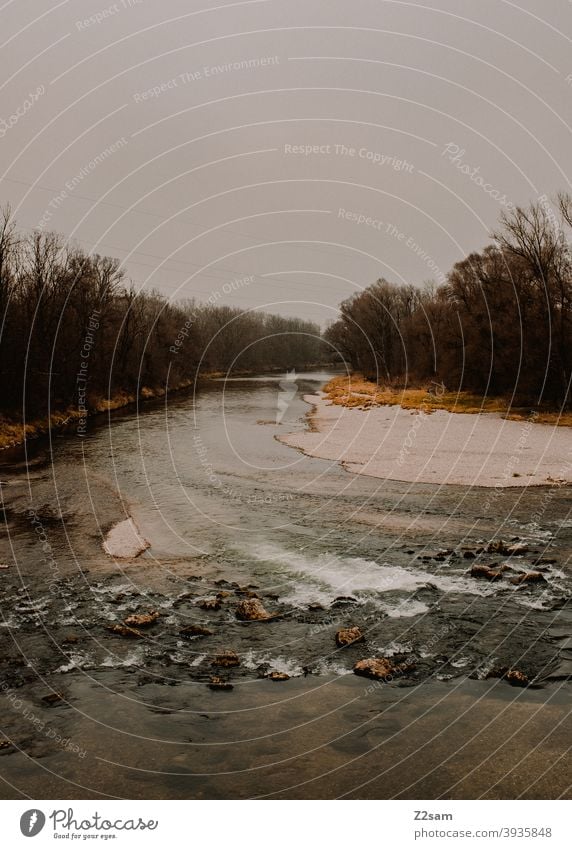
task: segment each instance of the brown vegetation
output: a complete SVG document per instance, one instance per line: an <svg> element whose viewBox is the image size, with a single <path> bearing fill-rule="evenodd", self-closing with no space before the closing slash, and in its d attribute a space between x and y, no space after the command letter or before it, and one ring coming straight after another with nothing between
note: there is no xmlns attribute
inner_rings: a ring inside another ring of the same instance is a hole
<svg viewBox="0 0 572 849"><path fill-rule="evenodd" d="M493 244L455 264L443 286L428 285L423 291L411 285L397 285L380 280L341 303L341 316L325 334L350 370L361 375L332 383L327 389L334 403L367 408L375 404L398 403L407 408L444 409L454 412L495 411L514 418L528 418L534 409L540 422L572 425L570 386L572 379L572 255L568 238L572 221L572 197L560 196L553 210L546 200L503 215Z"/></svg>
<svg viewBox="0 0 572 849"><path fill-rule="evenodd" d="M398 405L405 409L421 410L428 414L437 410L443 410L453 413L498 413L504 418L515 420L532 420L536 423L564 426L572 426L572 412L550 410L548 403L531 413L530 409L514 407L506 397L479 396L474 393L463 391L454 392L446 391L439 395L435 394L434 386L430 385L415 387L381 386L357 373L349 375L339 376L329 381L324 388L327 399L336 405L366 410L376 406Z"/></svg>

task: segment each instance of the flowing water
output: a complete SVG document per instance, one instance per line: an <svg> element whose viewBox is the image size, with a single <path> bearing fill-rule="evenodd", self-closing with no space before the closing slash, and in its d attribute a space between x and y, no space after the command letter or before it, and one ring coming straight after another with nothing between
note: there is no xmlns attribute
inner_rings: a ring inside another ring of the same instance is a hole
<svg viewBox="0 0 572 849"><path fill-rule="evenodd" d="M313 783L299 795L342 795L363 783L348 765L405 734L418 747L418 734L441 734L434 723L447 717L451 747L476 718L452 730L463 704L492 698L505 745L517 710L527 708L525 725L541 706L551 731L558 726L557 762L571 741L567 710L572 662L571 488L567 487L498 490L401 483L348 474L338 463L309 458L278 442L278 436L309 425L304 394L315 393L329 376L318 372L214 381L192 394L142 406L93 425L85 440L72 433L55 437L26 458L11 457L0 470L6 531L0 552L2 670L0 679L5 701L0 767L8 795L215 796L286 794L300 776ZM432 784L417 784L436 768L428 751L403 767L399 777L355 794L406 795L410 787L425 795L476 793L475 783L464 786L463 760ZM137 560L115 560L103 553L102 542L110 528L131 515L150 546ZM351 673L357 659L382 655L409 667L408 675L391 683L370 685ZM159 612L160 616L141 638L121 637L108 630L133 613ZM240 622L236 604L255 593L274 618L264 622ZM475 562L509 566L505 579L491 583L470 576ZM367 642L340 649L333 640L338 627L360 626ZM560 770L537 794L564 793L571 775ZM528 677L531 687L518 690L499 678L509 668ZM539 567L543 582L514 586L508 578ZM240 665L230 668L213 667L213 658L224 651L236 651ZM512 556L485 552L491 541L522 544ZM187 640L180 632L189 625L203 626L212 634ZM213 691L207 688L214 673L235 689ZM540 744L538 775L547 774L546 753ZM292 745L309 762L292 767ZM343 785L322 777L343 768ZM378 761L367 764L368 782L380 772ZM289 681L268 680L271 672L288 673ZM52 690L64 697L51 703L44 699ZM318 716L322 722L309 734L306 727ZM355 700L370 704L357 716ZM402 763L403 738L393 760ZM315 741L320 756L308 757Z"/></svg>

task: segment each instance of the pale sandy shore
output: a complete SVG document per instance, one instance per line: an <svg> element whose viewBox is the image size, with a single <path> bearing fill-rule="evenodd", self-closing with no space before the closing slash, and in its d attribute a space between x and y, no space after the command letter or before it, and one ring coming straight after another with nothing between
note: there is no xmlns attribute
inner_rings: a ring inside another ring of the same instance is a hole
<svg viewBox="0 0 572 849"><path fill-rule="evenodd" d="M398 481L490 487L520 487L572 482L572 429L524 421L508 421L493 413L467 414L438 411L429 414L416 410L406 410L398 406L381 406L365 410L334 405L319 394L305 396L304 400L315 408L311 418L313 429L284 435L280 441L311 456L339 462L350 472Z"/></svg>
<svg viewBox="0 0 572 849"><path fill-rule="evenodd" d="M122 559L131 559L136 557L149 547L149 543L142 537L135 523L131 517L114 526L107 535L103 545L104 551L111 556Z"/></svg>

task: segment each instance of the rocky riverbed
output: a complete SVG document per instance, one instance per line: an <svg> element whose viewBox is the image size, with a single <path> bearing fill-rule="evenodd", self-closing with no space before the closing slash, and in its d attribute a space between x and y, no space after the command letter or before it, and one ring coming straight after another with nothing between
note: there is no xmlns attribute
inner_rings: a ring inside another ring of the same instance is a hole
<svg viewBox="0 0 572 849"><path fill-rule="evenodd" d="M512 542L512 554L491 553L485 548L410 552L408 567L355 559L355 573L346 584L310 586L307 600L301 600L299 575L281 575L279 582L233 580L232 562L197 558L192 566L179 560L157 562L145 557L117 572L107 564L108 575L90 569L48 583L39 576L23 583L15 565L2 575L3 643L2 680L14 687L43 676L124 667L141 677L175 683L191 679L209 684L214 675L232 683L251 678L278 680L273 673L291 677L350 673L360 659L379 656L408 667L402 687L428 679L485 678L518 669L534 687L572 675L572 606L569 580L555 559L543 556L543 548L531 548ZM359 628L364 639L341 646L335 638L340 629ZM235 654L236 663L219 665L216 659L229 650ZM280 560L280 551L268 550L267 563Z"/></svg>
<svg viewBox="0 0 572 849"><path fill-rule="evenodd" d="M0 682L4 697L0 770L12 794L42 795L38 776L50 774L44 792L74 798L80 784L84 795L244 795L312 793L312 789L288 791L294 773L277 766L297 747L299 769L324 793L357 793L362 779L349 764L367 755L367 793L400 793L435 766L423 743L445 716L476 699L501 714L495 733L512 734L523 717L533 725L541 708L546 724L534 768L546 770L549 759L560 764L551 781L564 792L563 754L570 742L570 726L559 705L567 702L572 672L572 613L570 496L566 487L486 494L483 490L408 485L349 475L336 464L308 459L275 441L277 433L304 426L305 404L297 398L283 423L271 425L277 379L267 378L213 389L195 400L178 399L168 414L151 406L138 419L122 414L81 442L63 438L27 457L5 461L1 477L6 535L0 544L1 641ZM147 547L136 557L114 557L103 548L112 528L132 519ZM457 755L456 778L463 794L495 775L511 796L506 764L475 770L474 784L464 777L462 756ZM384 792L373 779L380 767L373 754L382 745L395 772ZM312 736L291 730L314 715L319 752L307 762ZM486 717L471 710L463 733L487 736ZM268 742L242 747L228 743L230 715L237 740L258 734ZM404 753L412 740L417 755L406 765L392 741L395 733ZM523 792L540 794L534 773L519 785ZM453 775L445 768L433 792L446 792ZM508 758L525 757L525 735ZM112 758L103 738L111 733L118 755ZM345 781L325 779L330 769L342 769ZM203 780L165 778L209 773ZM227 776L247 771L244 784ZM365 736L357 730L372 719ZM478 761L467 759L467 775Z"/></svg>

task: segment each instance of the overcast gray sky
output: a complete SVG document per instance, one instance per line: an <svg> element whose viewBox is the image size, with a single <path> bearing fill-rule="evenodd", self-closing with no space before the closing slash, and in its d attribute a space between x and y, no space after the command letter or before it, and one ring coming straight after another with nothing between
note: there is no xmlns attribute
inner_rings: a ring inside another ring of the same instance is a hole
<svg viewBox="0 0 572 849"><path fill-rule="evenodd" d="M323 323L332 319L341 299L381 277L418 284L443 277L454 262L485 245L502 209L571 188L572 5L564 0L542 3L529 0L422 0L249 0L227 3L217 0L9 0L0 7L2 71L0 86L1 201L13 203L21 229L55 229L87 249L120 257L137 286L159 289L172 298L194 297L313 318Z"/></svg>

